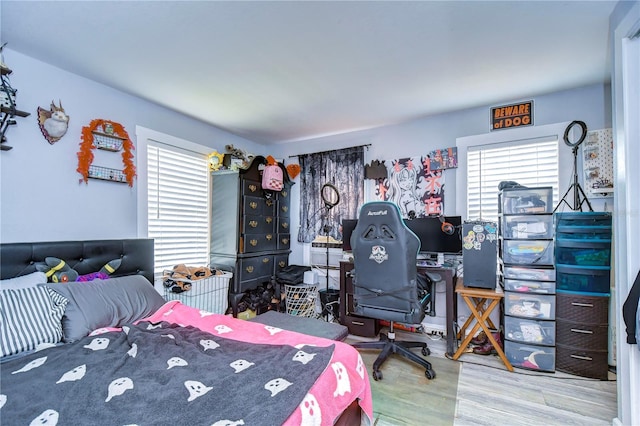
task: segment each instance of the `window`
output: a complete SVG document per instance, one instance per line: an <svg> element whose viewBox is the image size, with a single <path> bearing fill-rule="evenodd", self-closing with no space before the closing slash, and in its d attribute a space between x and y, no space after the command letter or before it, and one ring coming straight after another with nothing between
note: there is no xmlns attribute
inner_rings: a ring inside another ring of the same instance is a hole
<svg viewBox="0 0 640 426"><path fill-rule="evenodd" d="M553 187L553 201L555 206L558 200L558 139L554 137L512 142L473 146L469 147L467 153L467 216L469 220L479 219L497 221L498 217L498 187L501 181L514 181L522 185L532 187L549 186Z"/></svg>
<svg viewBox="0 0 640 426"><path fill-rule="evenodd" d="M148 182L147 205L147 236L155 240L155 271L156 276L166 269L171 269L175 264L200 265L208 265L209 241L209 176L207 155L167 145L150 140L147 149L147 176Z"/></svg>

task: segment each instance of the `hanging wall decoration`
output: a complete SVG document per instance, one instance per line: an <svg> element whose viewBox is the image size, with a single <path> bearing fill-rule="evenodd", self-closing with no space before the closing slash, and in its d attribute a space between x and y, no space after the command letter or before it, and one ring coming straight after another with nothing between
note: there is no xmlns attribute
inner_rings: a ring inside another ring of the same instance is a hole
<svg viewBox="0 0 640 426"><path fill-rule="evenodd" d="M40 107L37 108L39 126L42 133L46 140L52 145L60 139L66 134L68 128L69 118L61 104L59 99L59 106L55 105L54 101L51 102L50 111Z"/></svg>
<svg viewBox="0 0 640 426"><path fill-rule="evenodd" d="M380 200L395 202L400 209L403 218L416 217L425 217L431 215L442 215L444 210L444 176L442 170L431 170L431 160L428 156L390 160L388 168L388 178L377 180L376 195Z"/></svg>
<svg viewBox="0 0 640 426"><path fill-rule="evenodd" d="M457 168L458 165L457 160L457 147L449 147L451 148L438 149L431 151L427 156L430 162L430 170L440 170L452 168Z"/></svg>
<svg viewBox="0 0 640 426"><path fill-rule="evenodd" d="M133 155L132 150L135 149L127 133L122 125L112 121L100 119L95 119L87 126L83 127L79 152L77 153L78 159L78 166L77 170L82 176L80 182L88 183L89 178L123 183L127 183L131 188L133 185L133 181L136 175L136 170L133 160ZM91 165L94 159L93 150L97 148L103 150L114 152L118 152L122 150L122 159L124 166L123 170L109 168Z"/></svg>

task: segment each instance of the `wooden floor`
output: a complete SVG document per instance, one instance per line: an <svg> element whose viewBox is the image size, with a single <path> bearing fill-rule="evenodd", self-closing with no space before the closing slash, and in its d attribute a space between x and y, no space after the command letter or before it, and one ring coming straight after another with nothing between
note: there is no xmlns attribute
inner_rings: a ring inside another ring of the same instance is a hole
<svg viewBox="0 0 640 426"><path fill-rule="evenodd" d="M494 355L463 354L458 361L446 360L453 363L460 362L461 368L458 381L455 414L450 424L456 425L508 425L512 426L525 425L610 425L617 414L616 386L615 375L611 375L609 381L594 380L558 372L554 373L541 373L516 368L514 372L508 372L498 357ZM429 336L410 333L397 332L397 340L418 338L427 341L432 352L431 357L444 358L445 341L441 339L434 340ZM403 381L397 384L403 394L425 392L424 383ZM417 424L412 419L398 420L398 425L410 425ZM393 425L386 418L376 423L377 426ZM404 368L404 363L390 365L384 368ZM347 342L357 340L369 340L350 335ZM393 413L392 418L403 419L402 413ZM432 424L427 417L422 424ZM417 403L414 410L419 412L421 408ZM404 407L402 411L411 411Z"/></svg>

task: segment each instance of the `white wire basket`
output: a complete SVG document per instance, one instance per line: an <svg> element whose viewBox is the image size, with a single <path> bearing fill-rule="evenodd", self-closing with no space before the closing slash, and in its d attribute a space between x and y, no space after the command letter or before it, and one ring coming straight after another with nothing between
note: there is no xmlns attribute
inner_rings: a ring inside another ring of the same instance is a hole
<svg viewBox="0 0 640 426"><path fill-rule="evenodd" d="M186 305L198 309L217 314L224 314L228 307L228 292L230 280L233 275L231 272L221 271L217 271L217 274L203 279L195 280L179 279L179 281L186 282L191 284L191 289L180 293L174 293L170 288L164 287L164 298L168 301L177 300ZM165 277L167 272L172 271L165 271Z"/></svg>
<svg viewBox="0 0 640 426"><path fill-rule="evenodd" d="M297 285L285 285L285 300L287 313L294 316L311 317L315 317L317 312L315 312L317 293L317 285L313 284L301 284Z"/></svg>

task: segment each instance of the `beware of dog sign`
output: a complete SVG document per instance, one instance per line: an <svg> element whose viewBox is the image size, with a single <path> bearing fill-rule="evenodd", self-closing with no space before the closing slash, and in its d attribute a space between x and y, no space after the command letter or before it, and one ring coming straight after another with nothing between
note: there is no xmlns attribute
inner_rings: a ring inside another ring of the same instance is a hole
<svg viewBox="0 0 640 426"><path fill-rule="evenodd" d="M491 130L495 130L533 125L533 100L529 101L508 105L491 108L491 122L492 126Z"/></svg>

